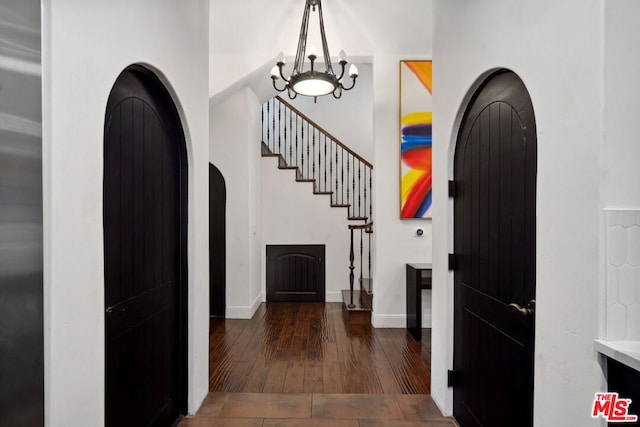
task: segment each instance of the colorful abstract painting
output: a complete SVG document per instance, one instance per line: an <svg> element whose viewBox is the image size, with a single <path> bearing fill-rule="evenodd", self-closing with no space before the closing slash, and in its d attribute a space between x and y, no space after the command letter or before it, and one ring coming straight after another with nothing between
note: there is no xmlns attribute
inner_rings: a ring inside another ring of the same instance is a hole
<svg viewBox="0 0 640 427"><path fill-rule="evenodd" d="M401 159L400 171L401 179L400 189L401 205L401 219L412 218L431 218L430 210L432 199L432 61L400 61L400 107Z"/></svg>

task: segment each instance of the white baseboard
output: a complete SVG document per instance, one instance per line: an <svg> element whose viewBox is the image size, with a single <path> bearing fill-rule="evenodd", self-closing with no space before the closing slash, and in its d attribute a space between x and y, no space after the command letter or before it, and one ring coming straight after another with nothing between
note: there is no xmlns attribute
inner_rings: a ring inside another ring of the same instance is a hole
<svg viewBox="0 0 640 427"><path fill-rule="evenodd" d="M341 291L336 291L338 292L326 292L325 299L326 297L326 302L342 302L342 295Z"/></svg>
<svg viewBox="0 0 640 427"><path fill-rule="evenodd" d="M373 313L372 318L372 326L375 328L406 328L406 315L380 315Z"/></svg>
<svg viewBox="0 0 640 427"><path fill-rule="evenodd" d="M192 416L195 415L200 408L205 399L209 392L209 387L208 382L205 382L205 387L193 396L189 396L188 409L188 414Z"/></svg>
<svg viewBox="0 0 640 427"><path fill-rule="evenodd" d="M260 293L254 300L250 306L227 306L225 313L225 318L232 319L251 319L255 313L262 302L263 297Z"/></svg>
<svg viewBox="0 0 640 427"><path fill-rule="evenodd" d="M372 326L375 328L406 328L406 315L378 315L373 312L372 319ZM430 319L430 315L427 319L423 318L422 323L422 328L431 328Z"/></svg>

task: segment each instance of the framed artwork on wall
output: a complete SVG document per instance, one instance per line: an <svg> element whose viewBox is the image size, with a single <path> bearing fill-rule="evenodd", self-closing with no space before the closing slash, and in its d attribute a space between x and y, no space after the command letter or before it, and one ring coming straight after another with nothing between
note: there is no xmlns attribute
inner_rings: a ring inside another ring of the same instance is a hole
<svg viewBox="0 0 640 427"><path fill-rule="evenodd" d="M400 219L423 218L431 218L432 186L432 60L401 60L400 65L399 111L400 155Z"/></svg>

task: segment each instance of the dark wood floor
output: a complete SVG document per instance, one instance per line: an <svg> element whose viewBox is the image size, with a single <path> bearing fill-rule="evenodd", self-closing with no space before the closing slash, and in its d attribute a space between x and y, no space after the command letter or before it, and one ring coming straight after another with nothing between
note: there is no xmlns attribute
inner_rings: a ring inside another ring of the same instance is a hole
<svg viewBox="0 0 640 427"><path fill-rule="evenodd" d="M372 394L430 394L430 330L424 330L422 342L418 342L403 329L371 329L357 333L347 333L342 316L341 303L263 303L251 320L212 319L210 337L210 391L232 393L349 393Z"/></svg>

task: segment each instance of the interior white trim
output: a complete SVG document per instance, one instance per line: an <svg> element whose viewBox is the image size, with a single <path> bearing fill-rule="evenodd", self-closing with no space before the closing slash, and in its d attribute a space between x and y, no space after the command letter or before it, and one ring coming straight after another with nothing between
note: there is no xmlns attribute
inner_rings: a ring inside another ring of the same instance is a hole
<svg viewBox="0 0 640 427"><path fill-rule="evenodd" d="M372 316L372 324L374 328L406 328L406 315L402 314L394 315L379 315L374 313Z"/></svg>
<svg viewBox="0 0 640 427"><path fill-rule="evenodd" d="M227 306L226 311L225 318L234 319L251 319L257 310L263 299L263 295L261 292L253 301L250 306Z"/></svg>
<svg viewBox="0 0 640 427"><path fill-rule="evenodd" d="M342 294L341 290L336 292L326 292L325 298L327 303L328 302L342 302Z"/></svg>

